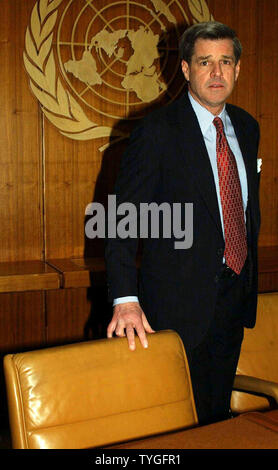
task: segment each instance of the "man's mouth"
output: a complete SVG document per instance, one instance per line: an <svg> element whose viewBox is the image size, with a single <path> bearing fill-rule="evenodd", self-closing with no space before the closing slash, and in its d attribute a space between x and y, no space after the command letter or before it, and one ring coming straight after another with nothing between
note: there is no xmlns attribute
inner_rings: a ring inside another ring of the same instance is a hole
<svg viewBox="0 0 278 470"><path fill-rule="evenodd" d="M210 83L209 88L214 88L216 89L225 87L224 86L224 85L220 83L213 83L215 84L211 84Z"/></svg>

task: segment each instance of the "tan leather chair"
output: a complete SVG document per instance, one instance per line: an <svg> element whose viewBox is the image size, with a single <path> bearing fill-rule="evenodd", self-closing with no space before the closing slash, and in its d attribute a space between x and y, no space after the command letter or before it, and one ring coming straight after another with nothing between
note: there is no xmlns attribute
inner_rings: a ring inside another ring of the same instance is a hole
<svg viewBox="0 0 278 470"><path fill-rule="evenodd" d="M258 295L258 309L256 325L254 329L246 329L234 384L235 390L243 390L251 393L243 393L239 391L233 391L231 403L231 408L234 413L239 413L256 410L265 410L278 405L278 292L273 293L263 293Z"/></svg>
<svg viewBox="0 0 278 470"><path fill-rule="evenodd" d="M136 337L136 351L129 351L126 338L106 339L63 346L11 355L4 357L4 365L13 448L46 449L91 448L193 426L197 424L197 418L186 356L180 337L173 331L163 331L148 335L149 347L144 350Z"/></svg>

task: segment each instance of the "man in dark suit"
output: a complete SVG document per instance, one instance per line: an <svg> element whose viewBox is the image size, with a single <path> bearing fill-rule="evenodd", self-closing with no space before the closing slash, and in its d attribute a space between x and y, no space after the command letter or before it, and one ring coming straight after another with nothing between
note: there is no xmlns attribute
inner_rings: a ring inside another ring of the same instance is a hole
<svg viewBox="0 0 278 470"><path fill-rule="evenodd" d="M257 155L259 140L259 124L246 112L240 108L225 103L232 91L240 71L241 45L233 30L217 22L195 24L184 32L180 44L182 70L188 85L188 92L178 100L147 115L134 130L123 158L115 189L118 204L129 202L139 209L140 203L173 204L193 203L193 243L189 249L177 249L174 244L175 236L144 239L139 281L135 262L138 238L116 238L107 240L106 252L107 274L109 294L114 303L113 317L108 327L107 335L127 336L130 349L134 349L134 334L137 333L143 346L147 348L147 334L159 329L174 329L179 333L184 343L189 362L195 400L200 424L228 418L231 392L243 335L243 327L253 327L255 323L257 298L257 242L260 222L258 190Z"/></svg>

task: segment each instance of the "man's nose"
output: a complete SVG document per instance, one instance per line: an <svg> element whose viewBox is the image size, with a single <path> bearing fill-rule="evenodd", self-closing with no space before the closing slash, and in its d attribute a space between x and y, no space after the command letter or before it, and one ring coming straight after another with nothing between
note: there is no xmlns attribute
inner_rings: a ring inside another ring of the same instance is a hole
<svg viewBox="0 0 278 470"><path fill-rule="evenodd" d="M214 77L221 77L222 75L222 68L220 63L216 62L215 64L214 62L211 72L211 76Z"/></svg>

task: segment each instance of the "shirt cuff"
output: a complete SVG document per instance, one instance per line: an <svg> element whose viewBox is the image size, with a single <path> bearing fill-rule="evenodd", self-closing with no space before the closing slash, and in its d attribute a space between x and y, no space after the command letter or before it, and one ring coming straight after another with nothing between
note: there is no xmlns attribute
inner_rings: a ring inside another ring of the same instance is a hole
<svg viewBox="0 0 278 470"><path fill-rule="evenodd" d="M125 296L127 297L122 297L114 299L113 304L114 307L115 305L130 302L137 302L139 303L138 297L136 296Z"/></svg>

